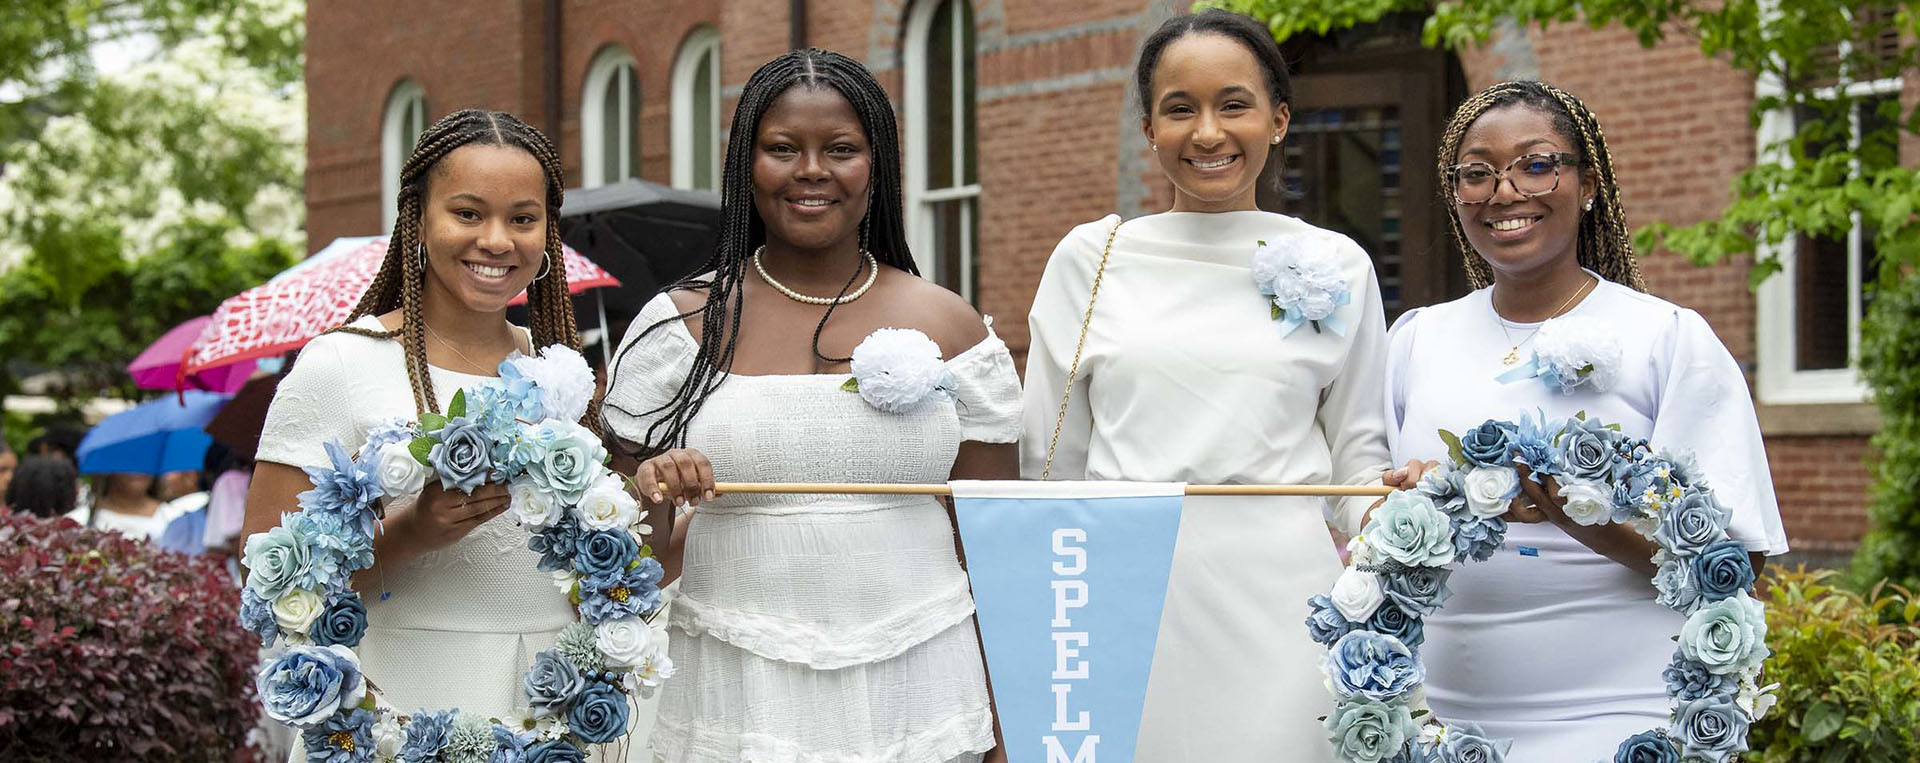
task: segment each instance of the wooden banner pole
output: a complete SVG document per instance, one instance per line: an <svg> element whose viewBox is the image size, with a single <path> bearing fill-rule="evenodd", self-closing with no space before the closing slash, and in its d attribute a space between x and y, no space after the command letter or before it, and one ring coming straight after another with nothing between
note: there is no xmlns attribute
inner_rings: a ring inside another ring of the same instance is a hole
<svg viewBox="0 0 1920 763"><path fill-rule="evenodd" d="M950 486L944 483L918 484L800 483L716 483L715 492L719 494L829 494L852 495L951 495ZM1297 496L1316 497L1385 496L1392 492L1392 488L1381 486L1266 484L1246 484L1242 485L1188 485L1184 494L1196 496Z"/></svg>

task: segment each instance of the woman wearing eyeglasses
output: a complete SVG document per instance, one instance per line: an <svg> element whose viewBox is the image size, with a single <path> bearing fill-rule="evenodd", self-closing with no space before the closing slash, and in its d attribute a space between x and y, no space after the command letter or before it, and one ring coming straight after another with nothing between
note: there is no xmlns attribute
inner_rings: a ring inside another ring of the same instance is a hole
<svg viewBox="0 0 1920 763"><path fill-rule="evenodd" d="M1396 463L1444 459L1440 430L1462 433L1489 419L1567 418L1581 412L1675 453L1689 452L1732 518L1728 532L1756 558L1787 551L1755 412L1740 368L1699 314L1647 294L1635 261L1608 149L1597 120L1577 98L1542 82L1508 82L1487 89L1459 107L1442 138L1440 171L1452 210L1452 228L1476 290L1459 300L1407 312L1391 331L1386 403L1390 446ZM1564 496L1522 479L1524 489L1509 511L1507 542L1485 561L1464 564L1447 581L1454 595L1425 624L1429 703L1442 721L1480 723L1491 736L1515 740L1508 759L1519 761L1610 759L1621 739L1668 723L1669 705L1663 675L1683 619L1657 599L1653 544L1622 524L1578 525L1563 512ZM1588 368L1578 377L1541 376L1539 360L1578 356ZM1389 485L1406 476L1389 472Z"/></svg>

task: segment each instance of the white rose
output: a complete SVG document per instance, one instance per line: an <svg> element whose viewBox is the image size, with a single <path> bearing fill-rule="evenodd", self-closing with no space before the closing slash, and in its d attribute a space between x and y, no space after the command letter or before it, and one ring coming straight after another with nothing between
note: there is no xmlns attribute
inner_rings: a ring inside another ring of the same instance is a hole
<svg viewBox="0 0 1920 763"><path fill-rule="evenodd" d="M604 621L595 627L595 646L604 654L609 665L628 667L637 667L643 663L652 644L654 634L651 627L637 617L628 617Z"/></svg>
<svg viewBox="0 0 1920 763"><path fill-rule="evenodd" d="M288 588L273 604L271 609L280 627L284 630L299 634L305 634L314 620L325 611L324 599L319 595L309 590L298 588Z"/></svg>
<svg viewBox="0 0 1920 763"><path fill-rule="evenodd" d="M1612 490L1604 484L1594 481L1569 479L1559 488L1559 495L1566 500L1562 510L1576 523L1583 526L1592 526L1606 523L1611 520L1612 500Z"/></svg>
<svg viewBox="0 0 1920 763"><path fill-rule="evenodd" d="M376 464L378 481L384 495L399 499L416 496L422 491L430 468L414 458L406 441L387 445L379 452Z"/></svg>
<svg viewBox="0 0 1920 763"><path fill-rule="evenodd" d="M1386 598L1382 582L1377 574L1359 570L1348 566L1339 577L1330 592L1330 597L1335 607L1350 622L1366 622Z"/></svg>
<svg viewBox="0 0 1920 763"><path fill-rule="evenodd" d="M541 490L533 479L524 476L509 483L510 510L521 524L532 527L550 527L560 520L564 514L564 508L549 494Z"/></svg>
<svg viewBox="0 0 1920 763"><path fill-rule="evenodd" d="M1520 489L1517 472L1509 467L1476 467L1469 471L1463 481L1463 488L1469 509L1475 516L1483 518L1496 517L1506 513L1514 497L1518 495Z"/></svg>
<svg viewBox="0 0 1920 763"><path fill-rule="evenodd" d="M575 512L581 527L593 530L625 529L635 521L639 513L638 505L634 498L628 494L619 478L609 473L599 478L585 491Z"/></svg>

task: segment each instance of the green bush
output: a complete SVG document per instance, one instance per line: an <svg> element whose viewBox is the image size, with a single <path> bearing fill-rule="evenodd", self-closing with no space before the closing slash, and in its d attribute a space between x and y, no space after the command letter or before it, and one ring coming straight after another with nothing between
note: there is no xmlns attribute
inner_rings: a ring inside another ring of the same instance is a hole
<svg viewBox="0 0 1920 763"><path fill-rule="evenodd" d="M1773 651L1761 681L1780 684L1778 705L1751 728L1749 760L1764 763L1888 763L1920 761L1920 660L1914 656L1920 645L1920 597L1899 586L1880 582L1864 595L1833 584L1834 570L1807 571L1803 568L1792 571L1774 569L1767 574L1769 644Z"/></svg>
<svg viewBox="0 0 1920 763"><path fill-rule="evenodd" d="M1873 301L1861 331L1859 367L1881 413L1882 429L1873 439L1876 461L1869 513L1873 525L1853 560L1853 583L1862 591L1873 581L1889 578L1911 589L1920 589L1920 275L1906 274L1885 282L1874 291Z"/></svg>

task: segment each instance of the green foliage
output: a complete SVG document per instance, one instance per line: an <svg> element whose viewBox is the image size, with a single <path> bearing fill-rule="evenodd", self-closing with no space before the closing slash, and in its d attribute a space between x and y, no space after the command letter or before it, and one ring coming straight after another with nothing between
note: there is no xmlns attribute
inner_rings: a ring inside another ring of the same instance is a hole
<svg viewBox="0 0 1920 763"><path fill-rule="evenodd" d="M98 42L146 36L162 47L171 47L191 38L213 36L253 66L271 71L280 82L298 82L302 69L303 37L298 22L305 3L286 0L9 0L0 22L0 82L30 82L50 77L85 79L91 72L89 49Z"/></svg>
<svg viewBox="0 0 1920 763"><path fill-rule="evenodd" d="M1878 454L1870 514L1873 526L1854 558L1854 581L1861 583L1888 578L1920 591L1920 278L1907 277L1877 290L1861 331L1859 367L1865 380L1875 391L1875 401L1881 411L1882 427L1872 442Z"/></svg>
<svg viewBox="0 0 1920 763"><path fill-rule="evenodd" d="M1749 760L1759 763L1810 763L1920 760L1920 661L1913 656L1920 643L1920 599L1907 589L1881 583L1864 595L1831 584L1835 571L1775 570L1768 572L1768 642L1773 651L1762 680L1781 684L1778 706L1751 728Z"/></svg>

